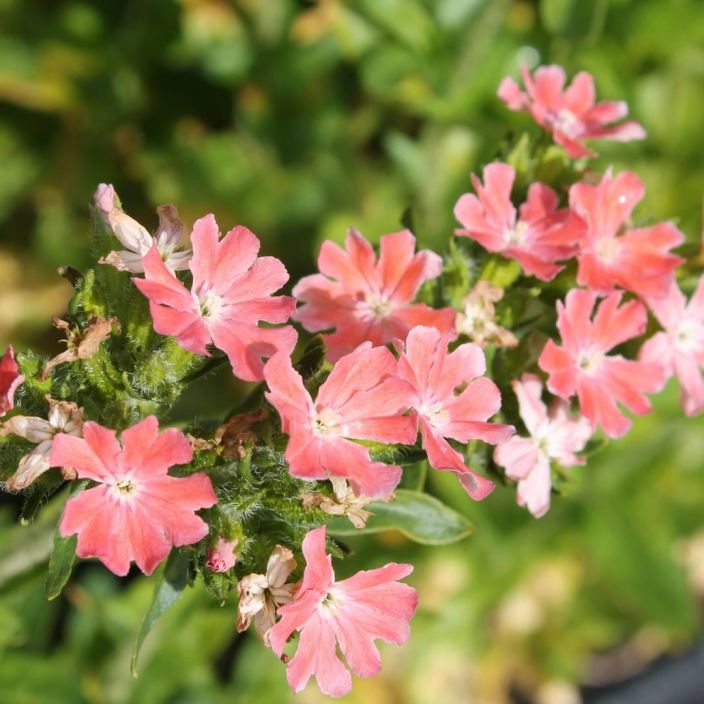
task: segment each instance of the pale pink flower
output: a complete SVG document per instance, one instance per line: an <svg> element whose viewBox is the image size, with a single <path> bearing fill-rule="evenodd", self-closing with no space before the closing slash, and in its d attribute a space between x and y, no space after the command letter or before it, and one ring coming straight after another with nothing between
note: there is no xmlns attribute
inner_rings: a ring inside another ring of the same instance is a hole
<svg viewBox="0 0 704 704"><path fill-rule="evenodd" d="M681 388L681 402L685 412L689 416L701 413L704 409L704 379L701 374L704 363L704 277L701 277L694 293L688 302L676 283L672 284L667 296L661 299L647 299L647 303L664 330L657 333L644 344L640 353L640 360L663 365L667 378L675 374L680 382Z"/></svg>
<svg viewBox="0 0 704 704"><path fill-rule="evenodd" d="M606 293L620 287L650 298L665 296L674 278L674 270L685 261L668 251L684 242L684 235L673 223L665 222L642 228L630 228L627 224L633 209L644 198L644 184L634 172L623 172L614 178L609 168L598 185L594 186L583 183L574 184L570 190L570 204L587 226L580 244L577 279L579 284L601 293Z"/></svg>
<svg viewBox="0 0 704 704"><path fill-rule="evenodd" d="M454 471L467 494L478 501L484 498L495 488L493 483L467 467L461 454L450 445L446 437L464 443L477 439L493 444L506 441L515 430L510 426L487 422L500 409L501 401L500 392L494 383L484 375L486 371L485 357L481 349L473 343L462 344L452 352L448 352L449 336L429 327L417 326L409 333L404 349L400 349L399 376L414 389L411 404L419 421L423 447L433 468Z"/></svg>
<svg viewBox="0 0 704 704"><path fill-rule="evenodd" d="M454 214L463 227L454 231L456 235L474 239L490 252L496 252L519 261L525 271L544 281L549 281L564 268L554 262L572 257L577 252L577 245L585 224L568 208L560 209L557 195L551 188L541 183L534 183L529 188L526 202L522 204L517 212L511 200L511 192L516 173L514 168L508 164L495 162L487 165L483 172L483 184L475 174L471 176L476 194L467 193L461 196L455 205Z"/></svg>
<svg viewBox="0 0 704 704"><path fill-rule="evenodd" d="M330 696L342 696L351 690L351 676L337 652L337 645L351 671L362 678L376 675L381 667L380 655L375 644L377 638L393 644L403 644L410 635L409 621L414 615L418 601L415 589L398 581L409 575L413 569L412 565L390 563L381 568L360 572L345 580L336 583L330 557L326 552L326 527L322 526L306 534L302 548L307 563L302 582L291 603L278 609L282 619L269 630L269 641L275 653L281 657L286 642L295 631L301 632L296 652L287 664L287 680L295 693L303 690L311 676L315 677L322 692Z"/></svg>
<svg viewBox="0 0 704 704"><path fill-rule="evenodd" d="M50 457L55 436L60 433L80 437L82 433L84 411L73 402L59 401L47 396L49 411L47 419L20 415L13 416L0 425L0 435L15 435L36 444L35 448L20 460L16 472L4 482L9 491L18 491L29 486L50 468ZM75 478L75 473L64 471L64 478L69 479Z"/></svg>
<svg viewBox="0 0 704 704"><path fill-rule="evenodd" d="M523 111L532 115L536 122L553 135L554 140L565 148L571 158L596 157L596 153L586 148L584 141L590 139L608 139L621 142L643 139L647 134L639 123L629 120L616 125L611 124L625 117L628 113L628 105L622 101L608 101L596 103L594 80L590 74L583 71L576 74L570 86L564 89L566 77L562 67L555 65L537 67L532 77L527 67L522 66L522 74L526 92L521 91L517 83L510 76L503 79L496 94L512 110Z"/></svg>
<svg viewBox="0 0 704 704"><path fill-rule="evenodd" d="M274 257L258 257L259 239L245 227L237 226L220 241L218 227L213 215L207 215L194 223L192 236L193 254L190 264L193 279L190 292L165 265L154 246L143 259L145 279L133 278L134 283L149 300L155 330L161 334L174 336L180 346L198 355L209 356L207 346L211 342L228 356L235 376L246 381L262 380L263 360L280 350L289 355L296 344L297 334L291 326L260 328L258 322L282 323L287 321L295 309L295 300L287 296L272 296L288 279L288 273L282 263Z"/></svg>
<svg viewBox="0 0 704 704"><path fill-rule="evenodd" d="M158 206L159 225L153 236L139 223L124 212L119 203L116 192L111 184L99 184L94 197L95 205L119 241L127 249L120 251L112 251L105 257L100 259L99 263L111 265L121 271L136 273L143 272L142 260L154 245L166 266L173 270L184 270L188 268L188 262L192 255L191 249L184 237L184 228L176 207L170 204Z"/></svg>
<svg viewBox="0 0 704 704"><path fill-rule="evenodd" d="M659 391L665 383L664 369L656 364L625 359L622 355L607 355L608 350L644 333L647 320L645 308L640 302L632 300L619 307L622 296L620 292L612 293L603 299L592 321L591 316L598 298L596 292L574 289L567 294L565 305L557 303L558 319L557 326L564 345L558 346L549 339L538 360L539 367L549 374L547 385L550 392L566 400L576 394L579 400L581 413L589 419L594 429L599 424L609 437L620 437L627 432L632 423L619 409L617 401L635 414L642 415L651 411L651 404L644 394Z"/></svg>
<svg viewBox="0 0 704 704"><path fill-rule="evenodd" d="M318 260L320 273L305 277L293 288L293 295L305 304L294 315L307 331L315 332L335 328L334 332L322 335L329 350L328 361L335 361L353 350L363 341L370 341L376 346L384 345L396 338L404 340L410 329L420 324L436 327L444 332L453 328L455 313L452 308L434 309L422 303L412 303L422 283L440 276L443 266L441 257L429 250L423 250L414 254L416 240L410 231L405 230L382 236L378 261L371 245L357 230L349 229L344 249L329 240L323 243Z"/></svg>
<svg viewBox="0 0 704 704"><path fill-rule="evenodd" d="M267 563L266 574L253 573L245 576L237 583L238 599L238 608L237 631L242 632L248 629L253 619L256 632L268 647L268 632L275 622L277 607L290 603L296 584L286 582L297 565L292 551L278 544L272 552Z"/></svg>
<svg viewBox="0 0 704 704"><path fill-rule="evenodd" d="M371 460L368 448L352 440L360 440L391 444L413 444L417 433L415 418L401 415L409 408L411 388L397 376L397 363L390 351L383 347L373 348L368 341L338 361L319 390L315 402L305 388L301 377L293 368L289 356L281 353L272 357L265 367L264 376L270 390L266 395L281 417L282 430L290 436L285 454L291 475L304 479L327 479L333 475L349 480L356 494L376 498L387 497L400 482L401 468Z"/></svg>
<svg viewBox="0 0 704 704"><path fill-rule="evenodd" d="M457 313L456 324L456 332L466 336L482 348L492 344L498 347L515 348L518 344L518 339L510 330L499 325L494 304L502 299L504 294L504 289L495 286L486 280L480 280L469 292L463 302L463 310Z"/></svg>
<svg viewBox="0 0 704 704"><path fill-rule="evenodd" d="M189 463L192 458L192 450L184 434L176 429L168 429L159 434L157 417L151 415L123 432L119 444L114 431L90 421L83 426L83 439L60 433L54 439L50 461L52 466L66 467L76 470L78 477L95 481L99 485L85 490L66 503L59 531L65 537L78 533L76 554L81 558L98 557L114 574L126 576L132 559L145 574L150 574L173 548L198 542L208 534L208 525L195 514L196 510L213 506L217 500L209 478L201 472L185 477L168 476L168 467Z"/></svg>
<svg viewBox="0 0 704 704"><path fill-rule="evenodd" d="M206 563L206 567L210 570L217 573L225 572L232 568L236 563L237 559L237 553L238 541L229 541L222 536L219 536L217 543L209 548Z"/></svg>
<svg viewBox="0 0 704 704"><path fill-rule="evenodd" d="M18 386L24 381L24 377L19 373L19 368L15 360L12 346L10 344L0 360L0 416L4 415L14 407L14 394Z"/></svg>
<svg viewBox="0 0 704 704"><path fill-rule="evenodd" d="M496 463L506 468L506 475L518 482L518 504L525 507L537 518L548 512L552 485L550 464L553 459L563 466L568 467L585 463L585 458L575 454L583 450L592 433L590 421L582 416L572 417L568 402L556 398L549 411L542 399L542 383L537 376L525 373L520 381L514 380L512 385L519 402L519 412L529 434L528 438L515 436L495 448L494 457Z"/></svg>

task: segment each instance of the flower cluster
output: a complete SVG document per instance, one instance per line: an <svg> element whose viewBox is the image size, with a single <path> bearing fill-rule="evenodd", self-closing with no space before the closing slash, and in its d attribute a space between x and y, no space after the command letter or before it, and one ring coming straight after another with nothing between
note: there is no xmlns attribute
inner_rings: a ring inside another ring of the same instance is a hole
<svg viewBox="0 0 704 704"><path fill-rule="evenodd" d="M446 257L416 246L416 237L407 229L381 236L378 249L353 228L343 243L323 242L316 272L295 283L291 296L278 294L290 277L281 260L259 254L260 240L243 225L222 235L212 213L195 221L189 237L174 205L160 205L155 235L124 212L113 186L101 184L95 193L97 266L77 277L68 320L55 322L67 335L68 349L49 361L8 348L0 362L0 477L8 491L38 492L65 501L52 568L69 578L68 543L74 539L78 558L97 558L116 575L125 576L133 564L147 576L166 560L165 574L182 567L182 583L200 579L223 604L237 594L237 631L253 628L285 665L289 684L298 693L313 675L323 693L337 697L351 690L351 673L367 678L382 667L375 641L405 643L418 601L414 587L400 581L412 575L412 565L391 563L336 582L331 557L341 555L339 536L351 530L373 530L377 512L412 514L414 505L441 506L427 542L442 542L445 515L465 520L423 492L427 465L441 472L429 481L444 481L449 472L471 500L484 501L499 484L517 485L517 503L539 518L550 508L554 473L586 463L590 440L597 432L616 439L630 430L631 417L651 412L651 399L674 374L681 381L683 408L688 416L704 411L704 277L688 303L677 281L683 235L672 222L639 225L632 214L645 195L644 184L634 172L585 173L586 139L640 139L646 134L635 121L610 125L627 114L625 102L595 102L592 76L580 72L566 90L563 69L553 66L523 72L525 91L507 77L498 92L510 109L528 111L563 149L567 189L531 181L512 151L471 177L474 192L460 195L453 211L459 224ZM182 389L220 367L254 386L246 400L225 417L160 430Z"/></svg>

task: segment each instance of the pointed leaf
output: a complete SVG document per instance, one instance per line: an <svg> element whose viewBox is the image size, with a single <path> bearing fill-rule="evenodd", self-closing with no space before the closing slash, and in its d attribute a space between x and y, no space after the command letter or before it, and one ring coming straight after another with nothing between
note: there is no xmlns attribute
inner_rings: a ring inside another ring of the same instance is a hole
<svg viewBox="0 0 704 704"><path fill-rule="evenodd" d="M387 502L373 502L365 508L374 514L363 529L355 529L345 517L334 517L327 523L330 534L337 536L350 536L362 533L373 533L389 530L397 530L413 541L427 545L441 545L453 543L466 537L473 532L473 527L467 519L437 499L425 493L406 489L397 489L395 501Z"/></svg>
<svg viewBox="0 0 704 704"><path fill-rule="evenodd" d="M134 643L131 661L131 672L133 676L137 677L137 662L141 648L146 637L152 629L160 616L165 612L177 601L188 582L188 574L192 553L175 549L170 554L156 587L152 603L144 618Z"/></svg>

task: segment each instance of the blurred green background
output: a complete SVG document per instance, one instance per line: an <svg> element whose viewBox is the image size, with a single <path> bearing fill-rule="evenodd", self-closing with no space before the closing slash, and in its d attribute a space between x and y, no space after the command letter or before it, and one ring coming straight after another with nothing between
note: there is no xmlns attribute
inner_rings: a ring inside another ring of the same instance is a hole
<svg viewBox="0 0 704 704"><path fill-rule="evenodd" d="M48 318L63 311L71 288L54 273L60 264L88 265L89 201L98 181L113 182L128 212L152 229L158 203L176 202L187 222L212 210L224 229L241 222L260 234L264 252L284 259L294 281L312 270L320 241L340 238L354 224L372 239L398 228L402 212L412 205L420 244L442 251L453 230L452 204L469 186L468 174L495 155L510 129L536 131L526 116L508 112L494 96L500 79L525 64L561 62L570 74L583 68L595 74L600 97L625 100L649 132L648 141L624 145L600 144L596 167L632 168L644 178L649 192L636 214L641 220L675 219L693 243L700 239L704 164L704 6L700 0L349 0L130 0L112 1L0 0L0 345L57 350ZM468 502L450 478L433 473L431 490L476 522L476 536L447 548L420 548L393 534L349 541L358 554L337 567L342 574L396 560L411 560L417 567L410 581L421 591L421 605L407 646L383 648L384 670L375 680L357 680L348 702L408 704L531 701L541 704L573 704L578 682L596 684L633 673L662 654L686 649L700 634L704 590L704 422L681 417L673 383L625 440L612 444L574 474L570 490L540 522L515 506L514 488L500 488L482 504ZM0 513L0 699L9 704L56 702L179 704L289 702L283 667L253 638L234 638L234 604L221 608L202 590L192 590L165 618L146 644L139 679L130 678L128 662L132 640L151 597L152 581L119 581L96 564L84 564L61 599L47 604L42 588L49 525L14 526L11 505ZM215 415L232 404L231 390L216 380L217 394L190 398L184 411ZM313 685L297 701L323 701ZM38 565L28 572L18 569L17 560Z"/></svg>

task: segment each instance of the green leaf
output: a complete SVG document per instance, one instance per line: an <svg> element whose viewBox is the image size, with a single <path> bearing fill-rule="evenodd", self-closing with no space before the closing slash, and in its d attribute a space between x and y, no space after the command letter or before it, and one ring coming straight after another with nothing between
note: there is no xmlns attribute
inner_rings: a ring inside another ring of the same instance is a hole
<svg viewBox="0 0 704 704"><path fill-rule="evenodd" d="M157 584L152 602L143 620L134 643L131 660L131 672L133 676L137 677L137 662L141 648L145 639L161 615L167 611L177 601L188 582L188 573L191 560L191 553L177 549L172 551Z"/></svg>
<svg viewBox="0 0 704 704"><path fill-rule="evenodd" d="M365 533L373 533L389 530L397 530L413 541L427 545L446 545L460 540L473 533L473 526L466 518L430 495L421 492L405 489L396 489L396 499L390 503L374 502L365 507L375 515L370 517L365 528L355 529L346 518L334 517L327 523L330 534L337 536L349 536Z"/></svg>
<svg viewBox="0 0 704 704"><path fill-rule="evenodd" d="M52 600L59 596L70 577L76 556L77 535L63 537L57 528L54 534L52 551L49 561L48 571L45 583L45 590L48 600ZM88 480L72 481L68 495L69 499L84 490L88 484Z"/></svg>
<svg viewBox="0 0 704 704"><path fill-rule="evenodd" d="M76 534L68 537L62 537L58 530L57 530L54 536L52 553L49 562L48 572L45 584L45 589L48 600L52 600L59 596L63 588L69 579L76 557L75 553L77 540Z"/></svg>

